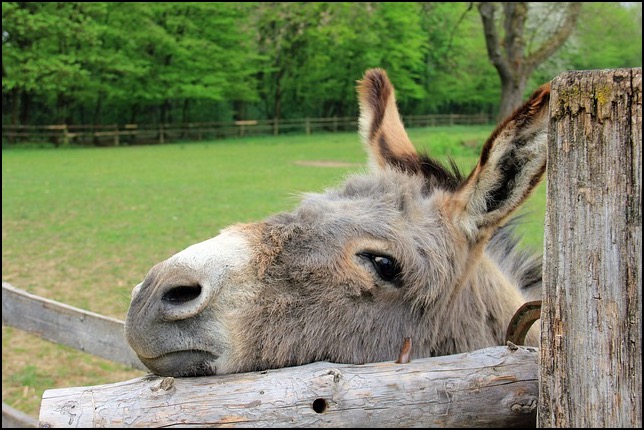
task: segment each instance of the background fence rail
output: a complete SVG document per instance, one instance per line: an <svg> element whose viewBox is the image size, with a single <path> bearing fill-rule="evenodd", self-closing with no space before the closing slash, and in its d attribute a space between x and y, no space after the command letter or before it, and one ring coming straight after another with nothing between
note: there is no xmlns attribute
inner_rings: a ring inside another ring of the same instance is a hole
<svg viewBox="0 0 644 430"><path fill-rule="evenodd" d="M209 140L223 138L262 135L276 135L292 133L310 134L320 132L357 131L357 122L355 117L332 117L328 118L308 118L269 120L245 120L230 122L206 122L175 124L132 124L90 125L2 125L2 143L9 146L21 143L30 143L47 142L59 146L75 145L108 146L161 143L192 140ZM463 114L436 114L432 115L411 115L404 117L405 125L410 128L415 127L494 124L495 119L492 115L484 114L467 115Z"/></svg>
<svg viewBox="0 0 644 430"><path fill-rule="evenodd" d="M71 347L78 350L141 370L146 370L126 341L124 335L124 323L118 320L35 295L17 288L6 282L2 282L2 324L13 327L56 343ZM31 428L38 427L38 419L30 416L2 402L2 428Z"/></svg>

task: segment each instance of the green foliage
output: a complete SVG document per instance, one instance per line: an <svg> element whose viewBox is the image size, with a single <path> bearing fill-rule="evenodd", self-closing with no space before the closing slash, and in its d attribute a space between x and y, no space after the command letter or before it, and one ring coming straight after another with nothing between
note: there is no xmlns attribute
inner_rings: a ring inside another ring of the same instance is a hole
<svg viewBox="0 0 644 430"><path fill-rule="evenodd" d="M610 3L586 3L583 11L584 15L577 29L576 40L578 48L572 50L571 66L575 69L615 68L624 67L642 67L642 36L641 25L642 3Z"/></svg>
<svg viewBox="0 0 644 430"><path fill-rule="evenodd" d="M493 112L500 93L497 73L488 60L479 15L471 3L454 2L448 3L439 3L423 3L423 28L429 37L430 51L427 60L425 83L429 97L422 102L420 110L424 112L471 113Z"/></svg>
<svg viewBox="0 0 644 430"><path fill-rule="evenodd" d="M48 123L99 124L214 121L235 119L349 116L356 115L355 82L368 67L385 67L396 85L398 101L404 114L494 112L500 92L498 77L488 59L480 17L474 4L463 2L108 2L2 2L3 123L23 124ZM566 45L536 71L527 91L567 69L615 68L641 66L641 3L585 3L577 29ZM529 43L537 43L542 32L557 21L557 4L531 4Z"/></svg>
<svg viewBox="0 0 644 430"><path fill-rule="evenodd" d="M533 77L533 87L550 80L563 71L638 67L642 67L642 32L641 25L642 3L598 2L584 3L579 21L575 31L564 47L539 68Z"/></svg>
<svg viewBox="0 0 644 430"><path fill-rule="evenodd" d="M137 110L161 106L156 121L169 121L173 119L169 114L174 103L176 112L185 110L184 104L191 101L257 100L254 77L260 64L248 40L250 4L217 2L115 3L109 2L23 3L3 2L3 96L12 97L14 111L12 122L30 122L25 112L18 111L36 99L46 109L56 112L47 116L50 122L84 122L137 121ZM120 116L101 114L109 110L123 111Z"/></svg>
<svg viewBox="0 0 644 430"><path fill-rule="evenodd" d="M423 66L423 57L426 50L426 38L420 26L418 3L377 3L311 2L307 3L264 3L258 10L259 49L266 59L261 76L261 86L265 100L264 113L267 117L340 116L354 115L356 111L355 94L355 82L368 67L382 67L398 78L396 84L400 100L425 97L424 88L415 81Z"/></svg>

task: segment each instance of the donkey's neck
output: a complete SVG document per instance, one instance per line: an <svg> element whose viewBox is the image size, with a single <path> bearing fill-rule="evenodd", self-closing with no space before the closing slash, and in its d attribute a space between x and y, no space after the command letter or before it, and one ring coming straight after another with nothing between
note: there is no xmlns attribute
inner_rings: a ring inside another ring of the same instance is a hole
<svg viewBox="0 0 644 430"><path fill-rule="evenodd" d="M459 286L457 291L450 300L437 307L440 311L433 314L431 325L433 329L433 347L432 355L444 355L470 351L486 347L504 345L507 328L514 312L526 301L520 292L503 273L495 261L483 253L466 277L464 285ZM526 343L533 345L538 345L538 330L531 330Z"/></svg>

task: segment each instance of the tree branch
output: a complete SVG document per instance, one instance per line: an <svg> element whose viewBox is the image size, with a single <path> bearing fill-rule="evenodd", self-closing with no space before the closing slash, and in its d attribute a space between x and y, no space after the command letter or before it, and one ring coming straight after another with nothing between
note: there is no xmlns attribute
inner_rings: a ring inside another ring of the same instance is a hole
<svg viewBox="0 0 644 430"><path fill-rule="evenodd" d="M535 51L526 58L526 69L530 72L552 55L568 38L572 32L574 28L581 11L582 2L571 2L569 5L565 20L558 30Z"/></svg>
<svg viewBox="0 0 644 430"><path fill-rule="evenodd" d="M504 2L503 7L505 16L504 21L505 34L504 45L507 60L514 71L520 76L525 55L525 49L524 32L528 6L526 2Z"/></svg>
<svg viewBox="0 0 644 430"><path fill-rule="evenodd" d="M474 4L473 2L469 2L467 8L460 17L450 33L450 34L447 46L447 52L451 51L453 40L455 34L457 29L464 19L467 13L472 10Z"/></svg>
<svg viewBox="0 0 644 430"><path fill-rule="evenodd" d="M503 81L504 80L510 80L512 75L510 66L502 54L498 33L496 29L494 16L496 11L495 3L489 2L480 2L478 6L484 29L485 40L489 59L497 70Z"/></svg>

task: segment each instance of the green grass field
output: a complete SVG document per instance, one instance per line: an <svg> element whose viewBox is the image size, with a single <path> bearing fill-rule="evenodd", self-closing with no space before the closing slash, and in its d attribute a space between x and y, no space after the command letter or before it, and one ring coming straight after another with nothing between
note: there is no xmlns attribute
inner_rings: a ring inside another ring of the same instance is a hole
<svg viewBox="0 0 644 430"><path fill-rule="evenodd" d="M216 235L220 229L234 222L259 220L273 213L295 208L300 192L317 191L339 184L349 173L365 170L366 156L356 133L263 137L145 147L53 149L12 149L2 151L2 279L21 289L98 313L124 319L131 291L153 265L189 245ZM37 416L43 391L50 388L101 384L128 379L142 374L70 349L54 345L13 329L3 327L2 348L3 401L33 416ZM417 147L440 159L450 156L467 172L474 166L481 146L492 130L492 126L411 129L409 133ZM545 187L543 183L522 210L528 213L521 226L525 244L541 252L545 207ZM330 161L346 163L340 167L312 167L299 161Z"/></svg>

